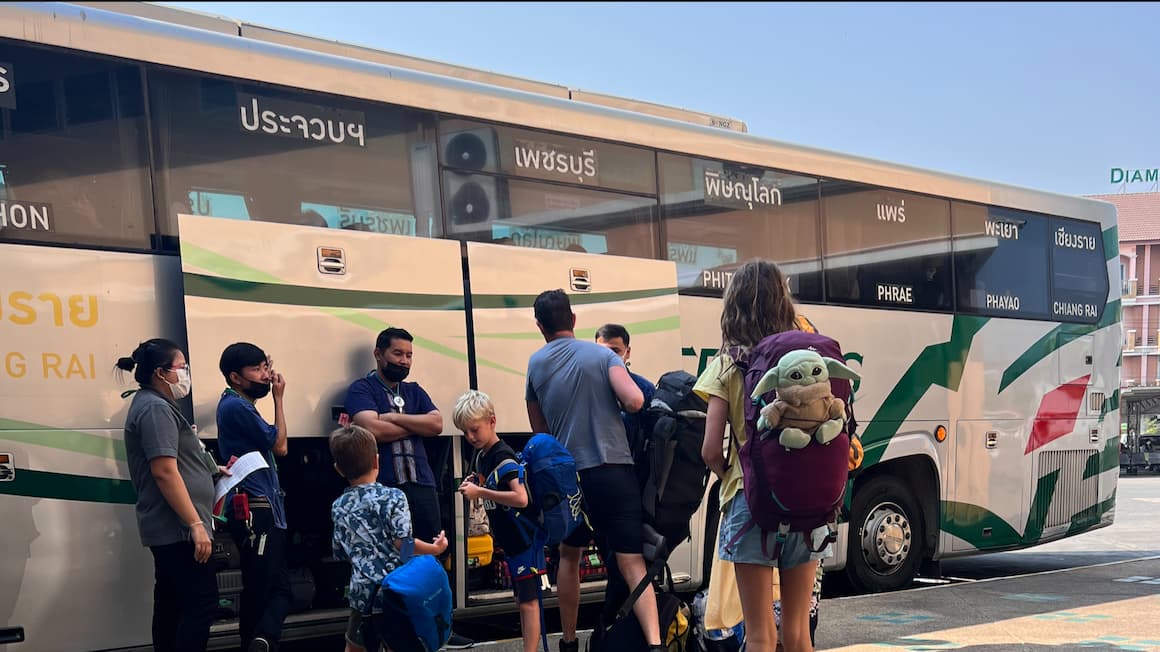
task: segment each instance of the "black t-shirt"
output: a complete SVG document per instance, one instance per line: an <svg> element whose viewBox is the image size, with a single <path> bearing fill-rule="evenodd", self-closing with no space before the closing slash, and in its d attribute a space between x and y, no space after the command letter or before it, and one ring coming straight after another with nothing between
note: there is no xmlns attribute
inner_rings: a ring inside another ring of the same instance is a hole
<svg viewBox="0 0 1160 652"><path fill-rule="evenodd" d="M485 499L484 505L495 542L509 554L516 554L526 549L530 543L530 539L525 532L516 522L518 510ZM519 477L519 470L516 464L508 464L509 470L505 470L501 476L493 478L493 473L506 461L517 462L517 456L514 450L503 441L499 441L486 452L477 454L476 469L483 478L485 488L498 491L510 491L509 482Z"/></svg>

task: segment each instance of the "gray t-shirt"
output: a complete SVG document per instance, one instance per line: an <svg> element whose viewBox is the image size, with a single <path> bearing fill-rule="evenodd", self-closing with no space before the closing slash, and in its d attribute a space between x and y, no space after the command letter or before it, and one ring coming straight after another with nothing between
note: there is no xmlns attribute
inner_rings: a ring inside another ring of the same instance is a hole
<svg viewBox="0 0 1160 652"><path fill-rule="evenodd" d="M594 343L569 337L553 340L532 355L528 364L526 400L538 402L552 434L566 447L575 459L577 470L584 470L606 464L633 464L617 398L610 382L609 369L613 366L624 367L623 361L609 349Z"/></svg>
<svg viewBox="0 0 1160 652"><path fill-rule="evenodd" d="M214 491L213 474L217 469L216 464L175 404L152 389L145 388L137 391L128 410L124 430L124 438L130 475L137 493L136 511L141 542L145 546L160 546L192 540L189 527L168 504L150 470L150 460L159 457L174 457L191 500L209 535L213 536L211 511Z"/></svg>

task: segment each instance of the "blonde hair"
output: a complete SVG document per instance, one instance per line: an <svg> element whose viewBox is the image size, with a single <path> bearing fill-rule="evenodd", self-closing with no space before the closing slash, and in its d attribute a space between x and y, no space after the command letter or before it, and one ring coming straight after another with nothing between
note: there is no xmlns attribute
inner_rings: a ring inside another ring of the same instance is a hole
<svg viewBox="0 0 1160 652"><path fill-rule="evenodd" d="M373 434L368 430L360 426L352 424L335 430L329 435L329 448L335 464L343 476L349 480L361 477L372 470L377 452L377 443Z"/></svg>
<svg viewBox="0 0 1160 652"><path fill-rule="evenodd" d="M469 390L458 398L452 414L454 426L464 432L468 425L480 420L490 418L495 416L494 404L488 395L477 390Z"/></svg>

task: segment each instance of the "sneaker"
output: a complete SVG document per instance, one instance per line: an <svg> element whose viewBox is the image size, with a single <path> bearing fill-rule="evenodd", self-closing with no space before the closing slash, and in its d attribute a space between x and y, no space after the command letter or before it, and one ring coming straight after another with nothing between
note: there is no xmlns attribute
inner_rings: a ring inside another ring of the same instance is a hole
<svg viewBox="0 0 1160 652"><path fill-rule="evenodd" d="M452 631L452 632L447 643L444 647L448 649L464 649L472 647L475 643L473 640Z"/></svg>
<svg viewBox="0 0 1160 652"><path fill-rule="evenodd" d="M259 637L255 637L250 643L247 649L247 652L270 652L271 648L270 644L266 639Z"/></svg>
<svg viewBox="0 0 1160 652"><path fill-rule="evenodd" d="M568 642L561 638L559 642L559 652L579 652L579 642L578 638Z"/></svg>

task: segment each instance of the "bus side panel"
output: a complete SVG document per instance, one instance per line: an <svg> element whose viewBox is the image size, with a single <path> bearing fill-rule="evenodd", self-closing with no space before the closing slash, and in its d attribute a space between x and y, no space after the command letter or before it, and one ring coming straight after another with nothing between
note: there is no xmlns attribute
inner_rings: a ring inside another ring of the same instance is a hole
<svg viewBox="0 0 1160 652"><path fill-rule="evenodd" d="M215 413L224 381L217 367L222 350L232 342L249 341L261 347L287 379L287 425L290 437L327 435L336 425L331 408L343 406L349 383L376 368L372 352L378 332L391 326L406 328L414 337L415 365L407 380L421 383L445 418L444 431L451 432L450 415L455 399L468 385L461 255L456 242L262 222L240 221L182 215L180 221L182 258L191 365L195 373L194 412L201 437L216 437ZM273 423L273 401L258 401L258 410Z"/></svg>
<svg viewBox="0 0 1160 652"><path fill-rule="evenodd" d="M576 338L593 342L596 329L609 322L624 325L630 333L631 370L655 383L663 373L681 368L681 324L676 287L676 266L673 262L523 248L468 242L468 260L471 285L474 337L479 389L491 395L497 407L497 430L502 433L528 433L529 427L525 397L527 360L546 343L536 326L533 308L534 299L542 291L559 288L568 293L576 319ZM670 555L670 567L677 581L700 577L700 561L686 542ZM509 442L519 450L520 441Z"/></svg>
<svg viewBox="0 0 1160 652"><path fill-rule="evenodd" d="M134 511L135 493L129 480L122 437L123 420L130 401L119 394L134 385L130 374L121 383L112 371L116 358L129 355L140 341L161 335L180 341L181 334L168 329L156 305L168 269L167 260L143 255L4 245L0 257L0 276L10 281L0 292L0 468L1 549L6 553L0 563L0 624L25 627L27 641L19 649L77 649L79 642L97 649L148 642L153 562L139 540Z"/></svg>

